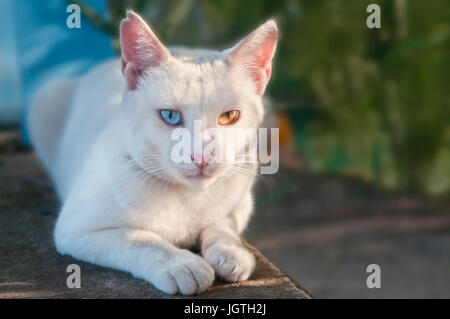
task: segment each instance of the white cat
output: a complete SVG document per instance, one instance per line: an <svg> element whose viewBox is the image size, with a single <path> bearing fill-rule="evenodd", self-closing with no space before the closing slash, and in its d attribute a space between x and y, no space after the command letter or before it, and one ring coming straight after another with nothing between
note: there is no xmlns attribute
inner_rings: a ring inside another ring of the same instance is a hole
<svg viewBox="0 0 450 319"><path fill-rule="evenodd" d="M129 272L136 277L145 279L166 293L196 294L203 292L213 283L214 275L231 282L246 280L252 273L255 263L253 255L241 243L240 234L246 226L252 211L252 187L257 166L250 163L217 163L192 149L192 162L176 164L170 158L174 142L170 136L175 127L184 127L193 133L195 120L201 119L205 127L216 127L222 133L231 128L256 128L261 124L263 116L262 96L269 79L277 40L277 26L273 20L268 21L232 48L221 52L205 50L171 49L164 47L146 23L130 10L120 26L122 61L111 61L98 66L81 78L50 83L39 91L29 112L28 127L35 150L52 178L63 204L55 229L54 236L58 252L92 263ZM200 247L202 257L186 249L194 246Z"/></svg>

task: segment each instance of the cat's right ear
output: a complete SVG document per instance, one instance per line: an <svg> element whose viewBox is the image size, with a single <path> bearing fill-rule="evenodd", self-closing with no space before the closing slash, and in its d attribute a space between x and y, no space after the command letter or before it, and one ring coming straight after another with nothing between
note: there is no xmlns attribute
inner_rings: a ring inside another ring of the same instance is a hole
<svg viewBox="0 0 450 319"><path fill-rule="evenodd" d="M128 85L128 89L133 90L137 88L138 81L143 72L157 66L169 59L170 53L161 43L145 21L137 14L132 11L127 11L127 17L121 21L120 28L120 41L122 57L122 71Z"/></svg>
<svg viewBox="0 0 450 319"><path fill-rule="evenodd" d="M272 61L276 50L278 34L278 29L275 20L269 20L260 26L248 36L242 40L234 47L228 50L228 57L231 62L231 64L237 66L246 71L246 72L253 80L258 94L262 95L267 85L271 75L272 65Z"/></svg>

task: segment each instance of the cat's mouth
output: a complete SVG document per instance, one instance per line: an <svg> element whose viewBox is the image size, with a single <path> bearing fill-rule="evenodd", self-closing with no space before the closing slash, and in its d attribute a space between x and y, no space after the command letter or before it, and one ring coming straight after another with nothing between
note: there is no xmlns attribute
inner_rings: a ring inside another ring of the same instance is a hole
<svg viewBox="0 0 450 319"><path fill-rule="evenodd" d="M198 173L190 175L183 175L186 177L190 179L209 179L213 177L214 176L207 175L203 172L205 171L199 171Z"/></svg>

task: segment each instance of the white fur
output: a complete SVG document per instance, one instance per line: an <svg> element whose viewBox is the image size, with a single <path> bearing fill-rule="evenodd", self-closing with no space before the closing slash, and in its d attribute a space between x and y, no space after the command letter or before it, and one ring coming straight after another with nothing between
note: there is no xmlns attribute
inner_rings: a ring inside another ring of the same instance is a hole
<svg viewBox="0 0 450 319"><path fill-rule="evenodd" d="M185 177L198 169L195 163L175 165L170 159L170 151L174 142L170 140L171 128L159 118L158 110L164 108L178 108L183 114L186 127L192 132L194 119L201 119L207 127L215 126L218 116L230 109L241 109L241 117L235 127L258 127L263 116L262 96L256 92L254 84L244 70L229 64L230 50L221 52L203 50L173 49L168 61L144 73L135 90L128 90L122 75L120 62L115 60L99 65L80 79L55 83L42 88L32 107L28 119L31 138L38 155L50 173L63 204L54 232L56 247L59 252L88 262L129 272L136 277L145 279L166 293L194 294L203 292L211 285L215 274L228 281L247 280L254 267L254 256L243 246L239 235L245 228L252 211L252 188L256 167L252 164L210 164L205 172L212 177L203 180ZM193 246L200 246L203 258L186 249Z"/></svg>

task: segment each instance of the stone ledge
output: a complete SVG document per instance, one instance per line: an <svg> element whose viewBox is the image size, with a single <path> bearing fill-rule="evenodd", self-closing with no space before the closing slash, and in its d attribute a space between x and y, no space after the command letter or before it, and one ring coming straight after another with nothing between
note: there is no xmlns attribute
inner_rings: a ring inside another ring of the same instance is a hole
<svg viewBox="0 0 450 319"><path fill-rule="evenodd" d="M173 296L162 293L146 282L134 278L129 274L81 262L67 256L61 256L55 250L52 239L52 232L59 205L45 175L33 154L28 152L0 154L0 298L184 298L179 295ZM248 281L230 284L216 280L211 288L201 295L193 298L311 298L308 292L260 253L257 249L247 244L256 257L257 263L255 271ZM73 262L81 266L81 289L69 289L66 285L67 276L66 267Z"/></svg>

